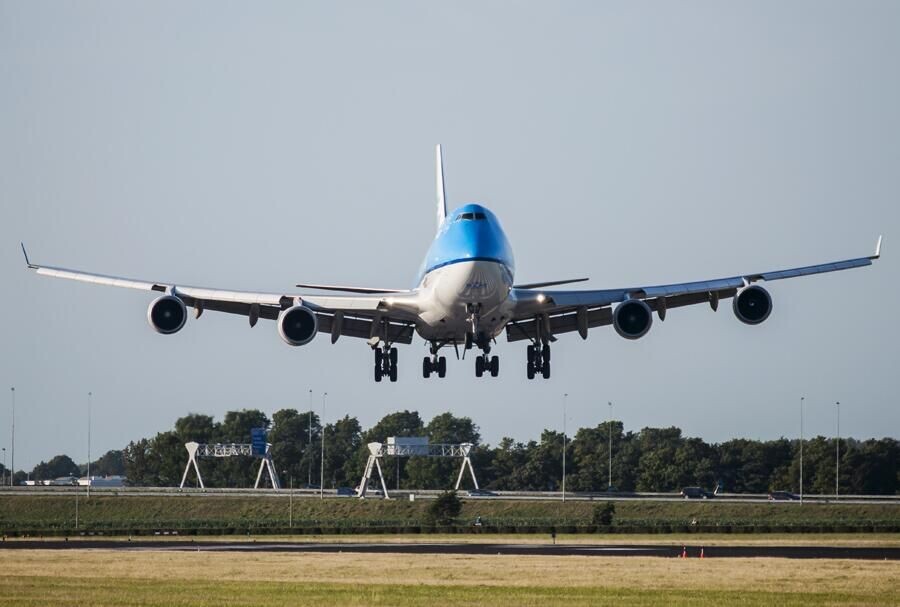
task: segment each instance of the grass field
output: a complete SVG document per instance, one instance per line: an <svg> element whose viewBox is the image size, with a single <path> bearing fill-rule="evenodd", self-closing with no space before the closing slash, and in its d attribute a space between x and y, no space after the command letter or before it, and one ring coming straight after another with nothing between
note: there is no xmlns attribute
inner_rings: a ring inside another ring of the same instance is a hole
<svg viewBox="0 0 900 607"><path fill-rule="evenodd" d="M900 526L900 504L854 504L730 503L711 500L662 502L616 501L615 524L623 526L658 525L687 525L694 520L700 526L729 525L736 526L849 525ZM95 496L85 500L83 493L79 500L79 521L82 528L126 527L131 528L228 526L243 529L268 526L288 526L288 500L284 497L183 496ZM418 501L299 498L294 500L293 515L295 526L414 525L424 520L429 502ZM493 499L489 500L465 500L460 521L469 522L480 516L486 524L517 525L589 524L596 502L519 501ZM74 528L75 494L56 496L4 496L0 503L0 528Z"/></svg>
<svg viewBox="0 0 900 607"><path fill-rule="evenodd" d="M0 569L5 573L0 605L172 606L179 605L279 606L329 603L335 605L423 605L440 600L466 604L515 605L565 605L726 604L757 605L896 605L900 590L900 562L823 560L753 559L691 559L582 557L418 555L308 554L259 554L140 552L93 550L38 551L0 551Z"/></svg>

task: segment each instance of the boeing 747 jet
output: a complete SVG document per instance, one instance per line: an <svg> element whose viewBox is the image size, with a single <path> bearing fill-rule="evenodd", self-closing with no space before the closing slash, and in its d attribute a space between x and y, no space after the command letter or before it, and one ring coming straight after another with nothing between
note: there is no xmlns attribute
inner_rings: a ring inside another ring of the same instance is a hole
<svg viewBox="0 0 900 607"><path fill-rule="evenodd" d="M109 276L30 263L23 244L26 265L42 275L103 285L151 291L160 294L150 304L146 316L153 330L168 336L185 327L189 306L197 319L207 310L247 316L251 328L261 319L274 320L281 339L290 346L305 346L322 332L334 343L342 336L364 339L374 353L374 380L398 380L397 344L410 344L417 333L428 344L430 354L422 360L423 377L445 377L447 363L440 351L451 346L458 357L474 347L480 352L475 358L475 376L499 376L499 357L491 354L495 340L505 332L508 342L527 341L526 377L551 377L551 344L563 333L576 332L585 340L591 328L611 325L623 339L638 340L650 331L654 314L663 322L669 309L704 303L716 311L722 299L732 298L733 313L742 322L754 326L766 320L772 311L772 297L759 283L867 266L880 256L880 236L874 255L810 266L685 283L592 290L560 290L551 287L588 280L581 278L516 285L513 251L496 215L480 204L466 204L448 213L445 195L441 148L436 146L437 233L421 265L416 286L410 290L304 284L295 287L323 294L235 291Z"/></svg>

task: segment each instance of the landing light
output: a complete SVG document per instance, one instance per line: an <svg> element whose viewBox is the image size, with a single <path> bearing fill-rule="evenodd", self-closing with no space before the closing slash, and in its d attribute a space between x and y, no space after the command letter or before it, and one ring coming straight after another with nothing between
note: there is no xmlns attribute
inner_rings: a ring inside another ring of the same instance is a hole
<svg viewBox="0 0 900 607"><path fill-rule="evenodd" d="M538 303L544 303L546 299L546 296L543 294L539 294L538 293L537 298Z"/></svg>

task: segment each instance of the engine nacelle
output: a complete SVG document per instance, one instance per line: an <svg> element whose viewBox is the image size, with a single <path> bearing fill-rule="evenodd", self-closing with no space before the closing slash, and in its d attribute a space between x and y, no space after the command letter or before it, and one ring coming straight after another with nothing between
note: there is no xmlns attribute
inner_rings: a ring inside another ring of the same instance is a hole
<svg viewBox="0 0 900 607"><path fill-rule="evenodd" d="M182 329L186 322L187 316L187 311L184 303L180 298L170 295L165 295L156 299L150 304L147 314L148 321L152 328L159 333L166 335L173 334Z"/></svg>
<svg viewBox="0 0 900 607"><path fill-rule="evenodd" d="M770 294L763 287L756 285L751 285L740 290L735 296L733 300L733 310L736 317L745 324L754 325L760 324L768 318L772 310L772 300Z"/></svg>
<svg viewBox="0 0 900 607"><path fill-rule="evenodd" d="M316 314L304 306L296 305L281 312L278 319L278 331L280 336L289 346L301 346L307 344L316 336L318 329L318 320Z"/></svg>
<svg viewBox="0 0 900 607"><path fill-rule="evenodd" d="M652 323L652 312L650 308L644 301L635 299L636 300L628 300L619 304L615 309L613 313L613 324L616 331L621 337L632 340L641 338L650 330Z"/></svg>

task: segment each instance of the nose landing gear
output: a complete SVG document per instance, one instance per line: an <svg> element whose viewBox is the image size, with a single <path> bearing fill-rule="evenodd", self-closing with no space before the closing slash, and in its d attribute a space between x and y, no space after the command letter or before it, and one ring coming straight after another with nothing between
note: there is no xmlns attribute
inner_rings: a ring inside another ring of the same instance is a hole
<svg viewBox="0 0 900 607"><path fill-rule="evenodd" d="M533 379L537 374L541 374L544 379L549 379L551 374L550 365L551 352L549 344L539 345L541 344L535 344L527 346L527 376L529 380Z"/></svg>

